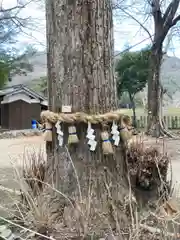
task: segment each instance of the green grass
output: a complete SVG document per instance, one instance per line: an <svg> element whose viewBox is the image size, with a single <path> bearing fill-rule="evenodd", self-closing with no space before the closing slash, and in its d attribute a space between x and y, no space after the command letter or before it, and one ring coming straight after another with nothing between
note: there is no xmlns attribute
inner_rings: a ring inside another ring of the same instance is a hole
<svg viewBox="0 0 180 240"><path fill-rule="evenodd" d="M180 108L174 108L170 107L172 108L167 108L163 110L164 116L175 116L180 117ZM137 117L144 116L148 115L147 114L147 110L145 110L142 108L138 108L137 107L136 112ZM121 109L122 113L127 115L132 116L132 110L130 109Z"/></svg>

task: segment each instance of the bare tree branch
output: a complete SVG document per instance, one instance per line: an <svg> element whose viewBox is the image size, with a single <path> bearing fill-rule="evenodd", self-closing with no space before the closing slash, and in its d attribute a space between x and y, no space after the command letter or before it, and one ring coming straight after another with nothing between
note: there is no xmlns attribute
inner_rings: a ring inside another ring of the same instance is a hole
<svg viewBox="0 0 180 240"><path fill-rule="evenodd" d="M26 7L23 5L21 6L16 6L11 8L5 9L1 6L0 9L1 14L2 13L13 12L11 11L22 9Z"/></svg>
<svg viewBox="0 0 180 240"><path fill-rule="evenodd" d="M18 34L22 34L28 36L29 38L33 38L33 40L37 40L38 43L40 43L38 40L29 33L28 34L29 29L32 33L32 31L36 32L37 30L37 24L39 25L39 21L38 24L35 20L35 19L30 16L24 18L19 15L23 9L24 9L31 3L39 3L43 0L23 0L23 2L17 1L17 5L11 8L5 8L4 9L2 0L1 0L0 7L0 43L2 44L11 43L15 43L15 41L12 42L10 39L13 39Z"/></svg>
<svg viewBox="0 0 180 240"><path fill-rule="evenodd" d="M179 6L180 0L173 0L169 5L167 9L163 18L163 26L166 28L170 28L172 26L173 20L177 11L177 10Z"/></svg>
<svg viewBox="0 0 180 240"><path fill-rule="evenodd" d="M120 7L118 8L122 10L120 11L122 11L128 16L131 18L137 23L146 31L149 36L149 38L151 41L152 43L152 40L153 42L152 37L148 29L137 19L131 14L125 10Z"/></svg>
<svg viewBox="0 0 180 240"><path fill-rule="evenodd" d="M162 13L160 7L160 1L158 0L152 0L152 2L150 4L152 8L152 14L155 22L159 24L162 23L163 18L162 17Z"/></svg>
<svg viewBox="0 0 180 240"><path fill-rule="evenodd" d="M164 14L163 19L163 21L164 23L167 18L171 10L172 6L172 2L171 1L167 8Z"/></svg>
<svg viewBox="0 0 180 240"><path fill-rule="evenodd" d="M180 22L180 15L179 15L175 18L174 19L172 22L171 27L175 26L176 25L179 20Z"/></svg>

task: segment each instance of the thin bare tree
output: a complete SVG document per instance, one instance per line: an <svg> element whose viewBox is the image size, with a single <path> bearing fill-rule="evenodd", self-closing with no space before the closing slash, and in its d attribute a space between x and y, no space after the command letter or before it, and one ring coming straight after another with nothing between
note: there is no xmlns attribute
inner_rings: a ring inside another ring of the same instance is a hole
<svg viewBox="0 0 180 240"><path fill-rule="evenodd" d="M162 93L162 89L160 83L160 72L163 56L163 44L168 34L173 27L177 24L180 19L180 15L177 15L180 1L178 0L173 0L169 2L169 4L163 12L162 4L160 0L153 0L149 2L151 9L152 14L153 18L154 26L153 42L151 50L151 54L150 67L151 71L150 72L148 82L148 115L149 119L148 130L150 132L155 130L155 136L159 136L161 134L166 134L170 135L164 128L160 114L160 101Z"/></svg>
<svg viewBox="0 0 180 240"><path fill-rule="evenodd" d="M23 1L19 1L12 7L6 6L4 1L0 1L0 51L1 71L3 74L3 76L6 76L2 82L3 84L7 81L8 75L10 80L13 75L25 74L26 75L28 71L32 71L33 70L32 66L29 62L29 58L36 52L34 47L31 46L31 44L21 47L21 49L17 46L19 42L19 37L22 35L30 36L29 31L35 30L35 26L37 24L36 19L30 16L25 16L21 13L24 9L28 8L31 3L37 3L41 0L25 0ZM1 86L2 88L2 83Z"/></svg>
<svg viewBox="0 0 180 240"><path fill-rule="evenodd" d="M164 92L162 85L160 82L160 71L163 57L164 53L164 46L166 39L168 35L175 27L178 23L180 19L180 15L178 15L179 9L179 0L173 0L168 2L168 4L164 1L154 0L143 1L136 2L131 8L123 9L117 5L116 5L122 11L145 31L149 37L151 46L150 68L148 82L148 127L147 132L155 136L164 135L173 136L169 133L168 133L164 126L163 120L160 113L162 113L161 108L162 97ZM147 19L151 26L153 25L153 29L150 31L146 24L147 24ZM139 11L138 18L137 15L137 11ZM140 10L138 10L140 5ZM168 50L166 48L165 52Z"/></svg>

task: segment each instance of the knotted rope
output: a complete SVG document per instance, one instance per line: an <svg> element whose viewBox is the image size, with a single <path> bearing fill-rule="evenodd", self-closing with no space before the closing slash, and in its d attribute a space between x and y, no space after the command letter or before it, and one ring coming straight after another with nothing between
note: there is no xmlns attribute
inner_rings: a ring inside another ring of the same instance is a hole
<svg viewBox="0 0 180 240"><path fill-rule="evenodd" d="M53 124L54 124L58 121L71 124L78 122L81 122L95 124L100 124L104 122L111 122L115 121L119 122L120 121L127 125L130 125L130 117L122 114L123 113L119 110L110 112L103 114L89 115L85 113L81 112L71 113L65 114L67 113L55 113L48 110L47 111L43 111L41 114L41 118L43 123L47 122L47 121Z"/></svg>

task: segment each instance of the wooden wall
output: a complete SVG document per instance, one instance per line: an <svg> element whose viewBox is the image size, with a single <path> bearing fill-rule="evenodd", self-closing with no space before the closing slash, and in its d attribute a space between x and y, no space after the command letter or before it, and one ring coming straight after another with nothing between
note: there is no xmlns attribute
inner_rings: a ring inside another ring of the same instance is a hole
<svg viewBox="0 0 180 240"><path fill-rule="evenodd" d="M2 117L1 115L2 128L15 130L26 129L31 129L31 123L32 119L38 120L40 115L41 109L41 105L38 103L32 103L30 104L24 101L20 100L10 103L1 105L1 111Z"/></svg>

